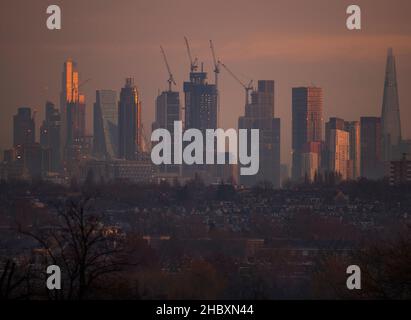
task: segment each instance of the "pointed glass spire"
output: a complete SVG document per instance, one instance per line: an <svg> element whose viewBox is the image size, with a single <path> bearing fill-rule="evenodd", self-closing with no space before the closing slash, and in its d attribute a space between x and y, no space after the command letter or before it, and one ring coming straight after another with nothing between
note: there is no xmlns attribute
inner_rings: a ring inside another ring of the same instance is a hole
<svg viewBox="0 0 411 320"><path fill-rule="evenodd" d="M393 147L398 146L401 142L401 129L400 116L398 92L397 83L395 57L392 48L388 48L386 67L384 89L381 120L382 118L382 156L384 161L391 161L393 157Z"/></svg>

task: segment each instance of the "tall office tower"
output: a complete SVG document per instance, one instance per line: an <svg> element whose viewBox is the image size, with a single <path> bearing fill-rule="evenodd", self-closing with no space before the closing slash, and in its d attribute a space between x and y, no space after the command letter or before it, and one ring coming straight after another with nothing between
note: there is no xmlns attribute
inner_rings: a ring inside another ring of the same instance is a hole
<svg viewBox="0 0 411 320"><path fill-rule="evenodd" d="M45 106L45 119L42 124L40 128L40 143L43 148L49 149L50 153L50 171L56 172L60 170L61 161L60 152L60 138L61 120L60 113L53 103L48 101Z"/></svg>
<svg viewBox="0 0 411 320"><path fill-rule="evenodd" d="M119 137L119 158L133 161L141 150L141 104L139 94L137 88L134 84L134 78L127 78L125 85L121 90L118 113Z"/></svg>
<svg viewBox="0 0 411 320"><path fill-rule="evenodd" d="M118 157L118 144L119 140L118 131L118 112L117 95L115 91L111 90L96 90L96 101L94 105L94 140L93 149L95 157L102 159L114 159Z"/></svg>
<svg viewBox="0 0 411 320"><path fill-rule="evenodd" d="M66 149L68 136L67 131L68 131L67 114L68 104L77 103L79 98L78 94L79 80L77 71L75 71L76 65L70 58L64 64L62 75L62 89L60 95L60 104L61 126L61 136L60 134L61 141L62 155Z"/></svg>
<svg viewBox="0 0 411 320"><path fill-rule="evenodd" d="M345 122L343 119L335 118L330 118L330 121L326 123L326 137L327 163L327 167L330 172L334 172L340 175L342 180L346 180L352 178L351 170L350 169L352 165L350 159L350 145L349 132L345 130Z"/></svg>
<svg viewBox="0 0 411 320"><path fill-rule="evenodd" d="M275 84L273 80L258 80L258 90L251 92L251 102L245 106L245 115L239 118L238 129L249 129L248 134L250 134L250 129L259 129L259 159L259 171L256 175L250 176L245 176L239 175L239 183L246 186L253 186L259 182L266 181L271 182L275 188L280 188L280 118L274 118L274 110ZM249 151L250 153L250 138L248 142Z"/></svg>
<svg viewBox="0 0 411 320"><path fill-rule="evenodd" d="M161 128L166 129L170 132L172 141L174 141L174 122L180 120L180 105L179 92L169 91L164 91L157 97L156 101L155 120L152 125L152 131ZM169 173L178 174L180 170L180 166L176 165L161 165L159 169L160 173ZM172 145L171 150L172 151L171 155L175 154L174 153L174 145Z"/></svg>
<svg viewBox="0 0 411 320"><path fill-rule="evenodd" d="M314 87L299 87L292 89L292 147L293 151L292 168L292 179L295 181L301 181L304 177L302 170L302 150L305 144L311 142L322 142L323 102L323 92L322 88Z"/></svg>
<svg viewBox="0 0 411 320"><path fill-rule="evenodd" d="M324 161L324 166L328 171L341 173L343 179L357 179L360 175L361 152L360 147L360 123L357 121L345 121L342 119L333 117L325 124L326 130L325 136L326 154ZM346 143L349 147L348 154L345 153ZM345 131L348 135L348 144L345 140ZM342 167L344 167L344 171L340 171ZM345 160L346 166L342 164ZM334 132L336 130L339 132Z"/></svg>
<svg viewBox="0 0 411 320"><path fill-rule="evenodd" d="M190 72L190 82L184 82L185 104L185 129L195 128L205 132L206 129L216 129L217 125L217 92L215 84L208 84L206 80L208 76L206 72L200 71L202 72Z"/></svg>
<svg viewBox="0 0 411 320"><path fill-rule="evenodd" d="M341 175L341 179L346 180L348 175L347 174L348 166L349 154L344 154L346 142L344 138L349 137L348 132L344 131L345 129L345 122L343 119L332 117L325 125L325 155L323 161L324 167L328 171L337 173Z"/></svg>
<svg viewBox="0 0 411 320"><path fill-rule="evenodd" d="M351 176L350 178L355 179L359 178L361 175L361 148L360 121L350 121L345 123L345 129L349 134L349 142L350 148L349 153L349 157L351 161L351 166L349 169Z"/></svg>
<svg viewBox="0 0 411 320"><path fill-rule="evenodd" d="M377 117L361 117L360 122L360 126L361 134L360 132L361 142L361 176L371 179L380 179L383 175L383 167L381 159L381 118Z"/></svg>
<svg viewBox="0 0 411 320"><path fill-rule="evenodd" d="M13 143L14 147L29 144L33 144L35 141L35 122L32 116L31 109L27 107L18 108L17 114L13 118L13 126L14 124L13 131L14 129L13 138Z"/></svg>
<svg viewBox="0 0 411 320"><path fill-rule="evenodd" d="M218 97L216 85L207 83L207 74L202 68L201 72L190 72L190 82L184 82L185 105L184 124L185 130L192 128L201 130L204 137L207 129L217 129L217 109ZM194 177L195 174L199 175L207 182L212 182L215 175L214 166L210 165L183 165L183 174L187 177ZM216 146L214 154L216 155Z"/></svg>
<svg viewBox="0 0 411 320"><path fill-rule="evenodd" d="M86 108L84 95L79 93L80 84L79 83L79 74L76 68L76 64L70 58L64 63L64 67L62 75L62 90L60 94L61 135L60 135L62 154L64 160L65 158L67 164L80 157L83 157L86 149L84 141L86 134L85 125L86 127Z"/></svg>
<svg viewBox="0 0 411 320"><path fill-rule="evenodd" d="M393 158L397 158L400 159L400 155L395 151L399 150L401 142L401 131L400 114L398 92L396 74L396 68L395 59L391 47L388 51L386 66L383 99L381 121L382 149L382 160L385 161L397 160Z"/></svg>
<svg viewBox="0 0 411 320"><path fill-rule="evenodd" d="M328 122L325 123L325 147L323 159L323 166L326 171L331 172L336 172L335 164L336 153L337 149L335 145L337 141L336 140L336 135L334 131L336 130L343 131L345 126L345 122L342 118L331 117Z"/></svg>
<svg viewBox="0 0 411 320"><path fill-rule="evenodd" d="M84 95L79 95L79 100L75 102L68 103L66 111L67 137L67 147L69 148L75 144L76 144L86 136L86 110L85 99Z"/></svg>
<svg viewBox="0 0 411 320"><path fill-rule="evenodd" d="M305 181L311 182L315 180L315 176L320 172L320 167L321 163L320 163L322 152L322 146L323 148L322 142L307 142L303 147L301 155L302 163L302 174Z"/></svg>

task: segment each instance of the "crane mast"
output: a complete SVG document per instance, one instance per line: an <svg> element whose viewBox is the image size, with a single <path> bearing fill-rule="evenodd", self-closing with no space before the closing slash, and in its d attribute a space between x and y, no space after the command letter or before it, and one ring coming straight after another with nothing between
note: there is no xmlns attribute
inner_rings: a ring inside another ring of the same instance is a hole
<svg viewBox="0 0 411 320"><path fill-rule="evenodd" d="M252 89L253 91L253 80L249 80L251 81L247 84L246 84L237 77L224 63L220 62L220 63L229 74L244 88L245 92L245 105L248 105L249 103L249 93Z"/></svg>
<svg viewBox="0 0 411 320"><path fill-rule="evenodd" d="M220 72L220 61L216 59L216 57L214 47L212 40L210 40L210 47L212 54L214 66L215 80L216 87L218 88L218 76Z"/></svg>
<svg viewBox="0 0 411 320"><path fill-rule="evenodd" d="M214 47L212 40L210 40L210 47L212 55L214 65L215 83L217 94L217 127L219 127L220 117L220 97L218 81L220 70L220 61L216 59L216 57Z"/></svg>
<svg viewBox="0 0 411 320"><path fill-rule="evenodd" d="M164 49L160 45L161 52L167 69L169 76L168 80L167 81L169 86L169 90L171 93L172 89L172 84L176 85L176 83L175 81L169 65Z"/></svg>
<svg viewBox="0 0 411 320"><path fill-rule="evenodd" d="M187 37L184 37L187 50L188 55L190 62L190 71L192 72L196 72L198 68L198 61L197 57L193 60L189 43Z"/></svg>

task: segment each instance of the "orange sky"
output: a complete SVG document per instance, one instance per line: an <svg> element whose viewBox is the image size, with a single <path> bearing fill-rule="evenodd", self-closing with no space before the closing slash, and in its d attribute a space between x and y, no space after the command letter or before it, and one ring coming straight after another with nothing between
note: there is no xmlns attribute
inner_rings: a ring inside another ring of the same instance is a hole
<svg viewBox="0 0 411 320"><path fill-rule="evenodd" d="M12 116L19 106L29 106L38 109L37 124L43 119L44 100L49 99L58 104L62 66L65 59L71 57L77 61L81 79L93 78L85 87L89 133L92 132L92 108L96 89L120 89L126 76L134 77L143 98L143 123L148 132L154 116L154 103L157 92L167 87L167 76L159 48L160 44L164 47L180 91L184 80L188 78L189 67L183 36L190 37L193 52L204 62L207 72L212 70L208 40L213 39L218 56L242 79L274 79L276 83L276 116L282 119L282 162L289 162L291 135L291 87L314 84L323 87L325 96L324 117L336 116L355 121L362 115L380 115L381 109L386 49L391 45L397 57L397 65L403 136L411 138L411 128L407 123L411 118L411 24L410 20L411 0L224 0L188 0L88 0L52 1L61 6L63 30L50 32L45 26L47 6L51 1L3 0L0 4L0 105L1 109L0 150L10 147L12 138ZM244 112L242 88L223 70L221 76L222 127L236 127L238 116ZM352 3L360 4L362 10L363 31L348 31L345 27L345 8ZM209 82L215 77L209 73Z"/></svg>

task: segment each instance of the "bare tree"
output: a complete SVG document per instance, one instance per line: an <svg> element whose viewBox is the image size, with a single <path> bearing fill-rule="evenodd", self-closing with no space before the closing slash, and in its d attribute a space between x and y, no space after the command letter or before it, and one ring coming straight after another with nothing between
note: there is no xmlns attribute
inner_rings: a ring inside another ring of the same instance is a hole
<svg viewBox="0 0 411 320"><path fill-rule="evenodd" d="M410 299L411 295L411 245L410 226L405 233L401 235L396 239L389 240L387 239L377 241L366 245L353 251L351 255L345 256L339 256L335 254L322 257L318 264L313 276L313 285L316 291L316 295L321 298L352 299ZM346 280L347 276L346 271L347 265L356 264L361 268L361 277L362 289L350 291L346 287Z"/></svg>
<svg viewBox="0 0 411 320"><path fill-rule="evenodd" d="M13 260L7 259L4 263L2 269L0 273L0 300L19 299L26 299L29 297L30 289L30 268L20 268Z"/></svg>
<svg viewBox="0 0 411 320"><path fill-rule="evenodd" d="M83 299L89 297L94 285L106 275L119 271L124 263L120 257L123 243L121 234L117 228L105 225L103 216L91 211L91 198L71 200L57 207L57 215L55 223L40 230L19 230L24 234L33 238L41 245L45 263L57 265L61 268L62 276L62 290L50 298L61 299Z"/></svg>

